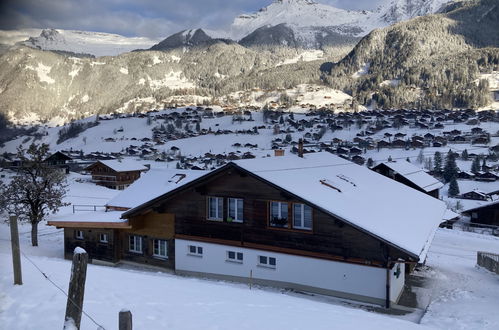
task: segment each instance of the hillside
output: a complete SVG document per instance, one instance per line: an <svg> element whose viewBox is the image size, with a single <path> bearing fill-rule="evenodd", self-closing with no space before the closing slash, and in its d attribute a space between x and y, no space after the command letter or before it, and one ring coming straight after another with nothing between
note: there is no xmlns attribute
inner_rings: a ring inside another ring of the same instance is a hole
<svg viewBox="0 0 499 330"><path fill-rule="evenodd" d="M333 65L329 76L324 78L335 88L350 90L354 93L361 104L375 103L381 107L452 108L475 108L490 105L489 82L479 80L482 74L489 74L499 70L499 7L494 0L460 2L448 7L445 13L416 18L384 29L375 30L359 42L352 52L341 61Z"/></svg>
<svg viewBox="0 0 499 330"><path fill-rule="evenodd" d="M38 120L44 121L59 117L62 121L89 116L96 113L129 112L167 106L171 104L209 103L214 104L233 92L250 90L254 88L276 90L280 88L289 88L304 83L319 83L320 67L321 61L314 57L301 56L301 60L292 60L299 57L301 52L288 49L262 50L245 48L237 44L218 43L207 47L196 48L184 53L181 49L164 52L146 51L128 53L113 57L101 57L97 59L69 57L25 47L19 47L12 49L0 57L0 113L4 113L11 120L21 121ZM239 100L232 100L229 105L237 105Z"/></svg>

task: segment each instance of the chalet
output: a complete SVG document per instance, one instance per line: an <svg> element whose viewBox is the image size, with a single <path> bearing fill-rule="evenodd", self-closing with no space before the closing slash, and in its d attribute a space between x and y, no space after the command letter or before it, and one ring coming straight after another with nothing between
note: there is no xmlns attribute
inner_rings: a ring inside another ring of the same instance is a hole
<svg viewBox="0 0 499 330"><path fill-rule="evenodd" d="M395 139L391 144L392 147L397 148L405 148L407 145L406 141L399 139Z"/></svg>
<svg viewBox="0 0 499 330"><path fill-rule="evenodd" d="M485 193L481 191L477 190L473 190L464 193L456 197L458 198L465 199L476 200L487 201L491 199L491 197Z"/></svg>
<svg viewBox="0 0 499 330"><path fill-rule="evenodd" d="M142 179L118 196L125 201L109 201L114 209L132 208L122 213L120 218L102 225L99 230L109 230L113 237L112 250L106 250L106 256L115 261L124 260L152 264L175 269L175 273L240 281L247 281L250 275L254 283L314 292L385 305L398 301L404 285L406 264L424 262L432 238L445 210L443 203L377 174L362 166L355 165L328 153L312 153L302 157L286 156L236 161L196 178L179 175L166 188L160 179L151 180L146 189L139 184ZM66 257L79 242L90 250L99 244L100 234L83 230L83 222L73 223L53 220L49 224L65 228ZM156 185L155 194L162 191L161 195L147 199L141 193ZM89 252L91 258L99 259L102 255ZM137 186L135 192L126 193ZM383 187L383 194L376 193ZM96 222L88 221L87 227ZM118 223L120 228L110 227Z"/></svg>
<svg viewBox="0 0 499 330"><path fill-rule="evenodd" d="M459 171L457 175L458 180L459 179L463 179L470 180L474 178L475 176L472 172L466 171Z"/></svg>
<svg viewBox="0 0 499 330"><path fill-rule="evenodd" d="M476 172L475 179L478 181L482 181L493 182L497 180L498 178L498 176L490 172L478 172L477 174Z"/></svg>
<svg viewBox="0 0 499 330"><path fill-rule="evenodd" d="M92 175L92 181L98 185L101 185L111 189L123 190L140 177L141 172L147 171L148 168L135 162L115 160L100 160L84 169Z"/></svg>
<svg viewBox="0 0 499 330"><path fill-rule="evenodd" d="M468 209L461 213L470 216L470 220L472 223L483 224L488 225L499 226L499 201L493 201L479 207Z"/></svg>
<svg viewBox="0 0 499 330"><path fill-rule="evenodd" d="M72 161L72 157L69 156L64 153L57 151L45 159L44 162L48 165L52 167L58 168L62 170L67 173L69 173L70 165L68 162Z"/></svg>
<svg viewBox="0 0 499 330"><path fill-rule="evenodd" d="M373 170L383 175L429 195L436 198L439 198L439 189L444 186L442 183L427 173L422 169L406 161L401 161L383 162L374 167Z"/></svg>

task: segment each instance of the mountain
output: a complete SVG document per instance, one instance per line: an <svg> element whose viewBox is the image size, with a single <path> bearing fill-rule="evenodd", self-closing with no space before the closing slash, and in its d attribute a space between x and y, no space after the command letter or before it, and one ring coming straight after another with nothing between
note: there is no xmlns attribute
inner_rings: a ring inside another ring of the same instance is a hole
<svg viewBox="0 0 499 330"><path fill-rule="evenodd" d="M161 51L170 50L178 48L188 48L202 46L207 46L224 40L220 39L216 39L209 36L201 29L193 29L189 30L184 30L174 34L168 37L159 43L152 46L149 50L154 50ZM229 41L223 41L226 42L231 42Z"/></svg>
<svg viewBox="0 0 499 330"><path fill-rule="evenodd" d="M147 48L153 45L157 41L143 37L136 37L130 38L115 34L96 32L70 30L52 29L36 30L31 28L29 35L36 31L40 31L38 36L30 36L25 40L19 42L26 46L43 50L53 50L76 54L88 54L94 56L113 56L139 48ZM14 32L3 31L0 34L0 44L8 44L10 40L8 36L14 34Z"/></svg>
<svg viewBox="0 0 499 330"><path fill-rule="evenodd" d="M229 32L230 37L247 46L264 45L279 45L286 44L304 48L321 48L345 44L354 44L362 37L374 29L384 27L400 21L437 12L441 9L444 4L451 2L450 0L386 0L374 11L353 11L340 9L327 5L317 3L311 0L276 0L271 4L252 14L243 14L235 18Z"/></svg>
<svg viewBox="0 0 499 330"><path fill-rule="evenodd" d="M361 104L369 104L386 108L410 107L415 108L479 108L491 103L488 77L499 70L499 7L496 0L476 0L460 2L443 8L443 13L420 17L407 21L401 22L387 28L375 30L359 42L348 56L332 66L330 74L324 78L334 88L352 90Z"/></svg>
<svg viewBox="0 0 499 330"><path fill-rule="evenodd" d="M234 43L218 42L208 46L191 48L188 52L178 48L168 51L138 51L114 56L95 58L77 58L21 46L12 48L0 57L0 112L16 122L29 121L48 121L56 118L58 123L99 113L130 112L177 104L215 103L227 101L228 105L237 105L243 96L234 93L255 90L273 91L308 83L320 83L320 54L302 54L290 49L276 50L253 50Z"/></svg>

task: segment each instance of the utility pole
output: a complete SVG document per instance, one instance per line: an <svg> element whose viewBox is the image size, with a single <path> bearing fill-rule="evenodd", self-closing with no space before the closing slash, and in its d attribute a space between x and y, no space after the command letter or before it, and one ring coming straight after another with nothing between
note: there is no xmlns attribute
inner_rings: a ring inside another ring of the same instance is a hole
<svg viewBox="0 0 499 330"><path fill-rule="evenodd" d="M9 219L10 221L11 240L12 252L13 267L14 273L14 285L22 285L22 276L20 256L19 236L18 231L18 225L16 216L11 215Z"/></svg>
<svg viewBox="0 0 499 330"><path fill-rule="evenodd" d="M87 267L88 259L88 255L86 251L80 247L76 247L74 251L69 289L66 309L65 318L65 324L64 329L71 329L71 323L78 329L80 329L80 325L83 306L83 302L85 285Z"/></svg>

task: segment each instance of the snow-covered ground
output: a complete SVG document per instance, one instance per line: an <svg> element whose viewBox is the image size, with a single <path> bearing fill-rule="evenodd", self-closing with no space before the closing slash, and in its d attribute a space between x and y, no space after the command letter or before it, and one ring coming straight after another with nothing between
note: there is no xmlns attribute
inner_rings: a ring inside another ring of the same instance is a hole
<svg viewBox="0 0 499 330"><path fill-rule="evenodd" d="M419 325L420 314L416 313L402 316L387 315L368 311L355 304L348 304L331 297L305 295L271 288L257 287L250 288L246 284L182 277L166 272L138 267L124 266L116 268L89 264L87 274L84 309L94 320L106 329L116 329L119 311L125 308L132 310L134 329L235 329L436 329L497 329L499 325L499 315L496 310L499 303L498 276L475 267L477 251L499 252L499 238L453 230L439 229L428 254L427 267L416 274L428 283L418 294L418 300L431 302ZM32 263L36 264L54 283L67 291L69 281L71 262L63 259L63 235L62 230L40 224L39 247L30 247L30 226L20 225L20 239L22 253L23 285L14 287L8 227L3 221L0 225L0 329L54 329L62 326L67 298L41 274ZM83 176L72 173L69 177L70 189L66 201L76 204L89 204L102 205L119 192L85 182ZM96 325L88 318L83 316L81 329L97 329ZM60 215L72 214L72 205L60 210Z"/></svg>

